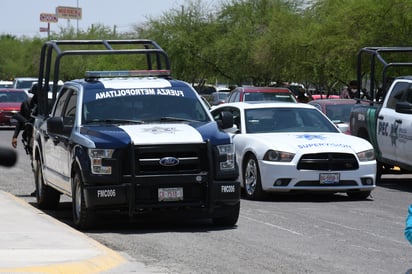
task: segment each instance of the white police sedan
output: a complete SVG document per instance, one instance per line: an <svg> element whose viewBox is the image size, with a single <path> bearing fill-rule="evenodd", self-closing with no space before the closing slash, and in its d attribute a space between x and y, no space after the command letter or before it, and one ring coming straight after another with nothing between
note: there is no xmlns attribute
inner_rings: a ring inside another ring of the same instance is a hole
<svg viewBox="0 0 412 274"><path fill-rule="evenodd" d="M334 193L346 193L352 199L366 199L375 187L376 167L376 162L372 145L367 140L341 133L334 124L322 113L314 107L307 104L285 103L261 103L230 103L219 105L211 111L214 118L218 121L224 117L224 112L232 112L234 121L234 127L225 131L230 132L234 141L241 185L248 199L262 199L270 192L311 191L320 191Z"/></svg>

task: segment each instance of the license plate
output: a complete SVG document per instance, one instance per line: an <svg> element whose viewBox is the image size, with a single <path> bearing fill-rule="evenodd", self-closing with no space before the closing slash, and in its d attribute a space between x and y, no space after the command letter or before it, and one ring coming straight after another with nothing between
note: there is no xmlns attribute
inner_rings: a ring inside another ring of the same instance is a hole
<svg viewBox="0 0 412 274"><path fill-rule="evenodd" d="M178 187L176 188L159 188L158 191L158 200L161 201L179 201L183 200L183 189L182 187Z"/></svg>
<svg viewBox="0 0 412 274"><path fill-rule="evenodd" d="M340 179L340 174L338 173L320 173L319 178L320 184L338 184Z"/></svg>

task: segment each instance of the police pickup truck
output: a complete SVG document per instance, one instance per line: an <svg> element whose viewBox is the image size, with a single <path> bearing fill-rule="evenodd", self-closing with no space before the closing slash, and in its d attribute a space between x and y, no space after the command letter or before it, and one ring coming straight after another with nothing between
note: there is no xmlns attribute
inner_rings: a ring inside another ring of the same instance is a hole
<svg viewBox="0 0 412 274"><path fill-rule="evenodd" d="M104 58L113 58L126 55L136 59L136 68L140 57L144 56L144 69L93 71L84 71L84 78L68 81L57 91L53 86L53 102L50 108L47 96L50 87L38 85L39 114L35 120L33 154L38 207L44 209L52 209L58 206L61 194L68 195L72 200L74 226L80 229L87 229L94 225L99 212L125 212L131 217L144 213L167 217L174 216L211 218L216 225L233 226L238 220L240 205L240 189L232 139L221 129L233 126L233 117L222 115L221 121L215 121L195 90L187 82L171 79L168 55L152 40L97 40L79 41L49 41L43 45L40 63L39 83L49 83L50 75L54 74L53 81L57 82L63 57L78 56L90 67L94 62L87 63L87 58L105 55ZM114 65L123 63L114 61Z"/></svg>
<svg viewBox="0 0 412 274"><path fill-rule="evenodd" d="M382 174L395 172L408 173L412 172L412 76L400 76L411 72L412 67L412 63L408 60L412 59L412 47L367 47L360 50L358 56L358 92L365 89L361 85L364 84L370 88L366 89L370 95L369 104L358 104L352 109L350 119L350 128L351 134L364 138L371 142L374 148L377 161L377 181ZM380 86L376 87L377 82Z"/></svg>

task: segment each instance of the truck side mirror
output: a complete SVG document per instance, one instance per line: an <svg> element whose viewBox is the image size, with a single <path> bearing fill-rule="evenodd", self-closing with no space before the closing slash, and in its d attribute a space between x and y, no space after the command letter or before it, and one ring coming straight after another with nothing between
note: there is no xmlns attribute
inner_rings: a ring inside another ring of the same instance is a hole
<svg viewBox="0 0 412 274"><path fill-rule="evenodd" d="M398 102L395 107L395 111L399 113L410 114L412 114L412 104L408 102Z"/></svg>
<svg viewBox="0 0 412 274"><path fill-rule="evenodd" d="M232 113L227 111L224 111L220 113L220 116L218 120L218 125L223 129L225 129L233 127L233 115Z"/></svg>
<svg viewBox="0 0 412 274"><path fill-rule="evenodd" d="M60 134L62 134L64 130L64 128L63 117L52 117L47 120L47 131L51 133Z"/></svg>

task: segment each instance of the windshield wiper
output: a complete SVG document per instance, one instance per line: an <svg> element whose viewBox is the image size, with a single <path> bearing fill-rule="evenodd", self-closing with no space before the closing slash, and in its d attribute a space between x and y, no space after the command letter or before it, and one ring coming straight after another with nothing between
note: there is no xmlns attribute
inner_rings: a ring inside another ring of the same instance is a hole
<svg viewBox="0 0 412 274"><path fill-rule="evenodd" d="M88 120L84 123L86 124L95 123L99 123L116 124L144 124L144 121L140 120L136 120L118 119L95 119L91 120Z"/></svg>
<svg viewBox="0 0 412 274"><path fill-rule="evenodd" d="M197 122L196 120L183 118L175 117L171 117L165 116L167 117L160 117L159 120L162 121L170 121L187 122Z"/></svg>

